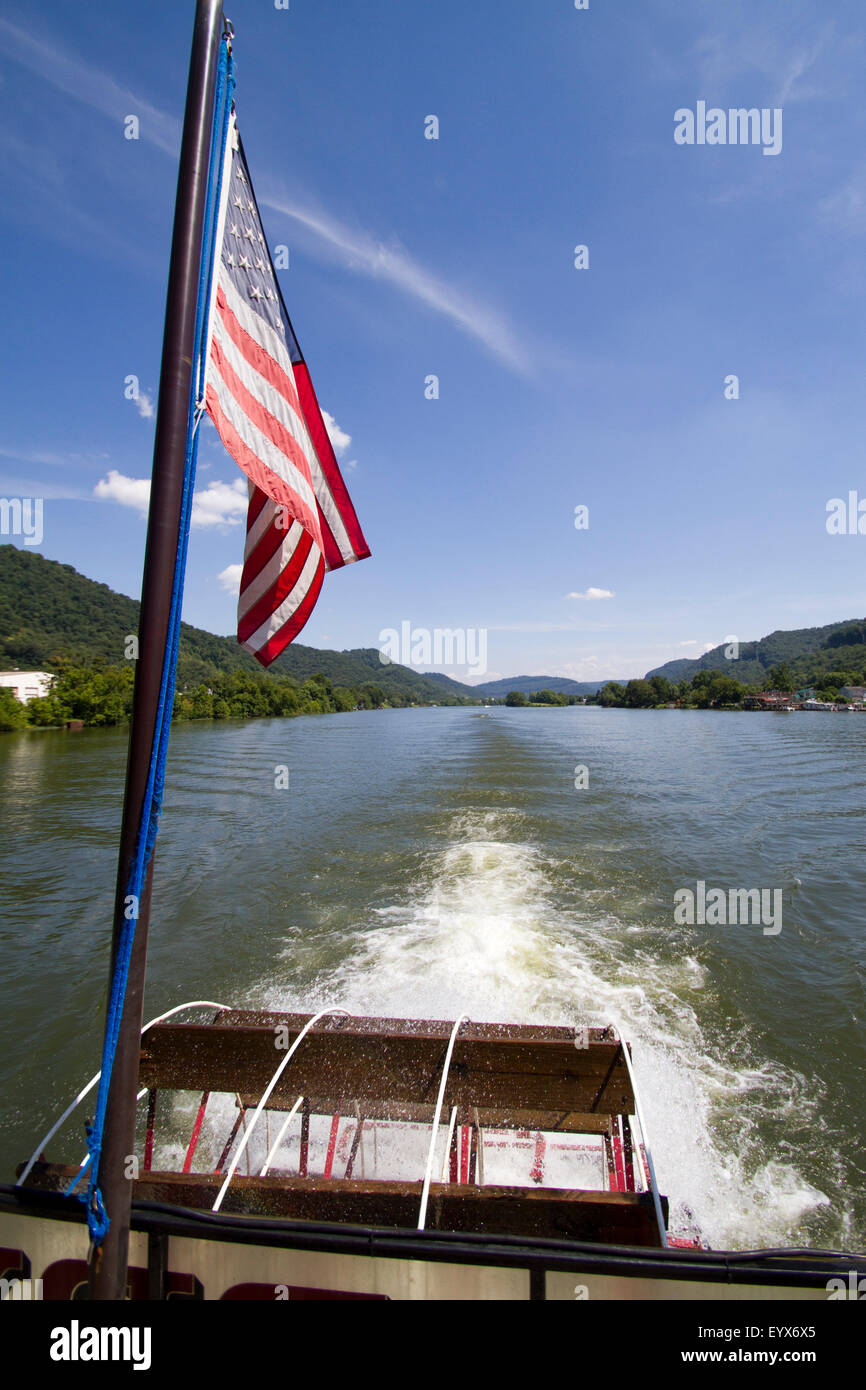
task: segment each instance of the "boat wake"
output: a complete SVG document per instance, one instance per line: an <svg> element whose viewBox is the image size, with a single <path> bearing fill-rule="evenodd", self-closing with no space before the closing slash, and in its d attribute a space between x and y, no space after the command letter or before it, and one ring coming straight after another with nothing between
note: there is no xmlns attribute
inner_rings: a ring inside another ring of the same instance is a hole
<svg viewBox="0 0 866 1390"><path fill-rule="evenodd" d="M338 963L318 976L312 995L273 986L266 992L266 1007L312 1009L337 1004L355 1013L448 1019L465 1013L474 1020L601 1026L613 1023L630 1042L661 1189L671 1197L671 1234L697 1228L711 1247L732 1249L810 1243L802 1224L830 1201L797 1171L797 1136L806 1143L820 1125L819 1100L804 1077L763 1057L748 1036L709 1038L699 1019L707 985L700 962L660 941L658 928L627 925L602 906L571 900L562 893L563 863L552 860L523 838L527 828L519 811L477 811L453 817L445 846L430 853L417 881L353 932ZM769 1137L774 1130L792 1136L785 1146Z"/></svg>

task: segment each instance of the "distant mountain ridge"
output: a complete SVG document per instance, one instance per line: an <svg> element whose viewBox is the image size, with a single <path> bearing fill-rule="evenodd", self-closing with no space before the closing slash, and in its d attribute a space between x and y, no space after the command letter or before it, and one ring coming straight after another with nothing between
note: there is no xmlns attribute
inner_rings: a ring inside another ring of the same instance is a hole
<svg viewBox="0 0 866 1390"><path fill-rule="evenodd" d="M139 603L37 552L7 544L0 546L0 668L55 670L64 665L99 667L123 665L125 637L138 631ZM178 686L206 683L213 675L244 671L262 676L288 676L300 683L320 672L338 686L354 688L368 683L421 702L441 702L447 699L477 699L475 690L445 676L430 677L396 664L382 664L377 648L330 651L292 643L266 673L234 638L215 635L183 623L178 664Z"/></svg>
<svg viewBox="0 0 866 1390"><path fill-rule="evenodd" d="M746 685L763 681L772 669L787 664L795 683L813 683L819 675L839 669L861 668L866 640L866 619L850 619L821 627L775 631L760 640L740 643L736 661L725 655L729 644L723 643L698 658L684 658L673 660L647 673L646 680L657 675L674 682L690 680L701 670L721 671Z"/></svg>
<svg viewBox="0 0 866 1390"><path fill-rule="evenodd" d="M578 682L571 679L553 676L516 676L475 685L471 688L478 694L494 698L502 698L511 691L520 691L528 695L541 690L550 690L556 693L578 696L597 693L606 681Z"/></svg>
<svg viewBox="0 0 866 1390"><path fill-rule="evenodd" d="M125 638L138 630L139 603L35 551L5 543L0 546L0 668L57 670L62 664L97 668L123 664ZM301 683L320 672L338 686L351 688L370 683L411 700L427 703L504 697L513 690L529 695L544 689L571 696L595 695L607 681L580 682L557 676L515 676L469 686L438 672L421 673L397 664L382 664L377 648L330 651L293 643L268 671L269 676L287 676ZM839 670L863 671L866 654L866 619L851 619L821 627L776 631L759 640L740 644L738 661L728 660L724 643L698 658L678 658L648 672L646 679L658 674L673 682L689 680L701 670L720 670L746 685L763 682L772 668L788 665L795 688L814 683L821 674ZM265 675L253 658L232 639L182 623L178 676L180 686L206 683L211 676L243 671Z"/></svg>

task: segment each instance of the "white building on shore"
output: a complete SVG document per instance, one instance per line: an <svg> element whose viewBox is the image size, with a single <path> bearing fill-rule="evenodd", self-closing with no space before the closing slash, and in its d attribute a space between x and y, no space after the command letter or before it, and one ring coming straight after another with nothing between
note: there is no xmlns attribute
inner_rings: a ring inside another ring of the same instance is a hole
<svg viewBox="0 0 866 1390"><path fill-rule="evenodd" d="M38 671L13 671L0 671L0 688L8 688L12 690L18 700L25 705L32 699L47 696L56 677L52 674Z"/></svg>

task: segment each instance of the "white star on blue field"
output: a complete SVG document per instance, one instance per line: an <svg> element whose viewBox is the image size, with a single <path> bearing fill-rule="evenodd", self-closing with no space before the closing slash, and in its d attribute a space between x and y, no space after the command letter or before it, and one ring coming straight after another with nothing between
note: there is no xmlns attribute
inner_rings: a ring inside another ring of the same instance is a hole
<svg viewBox="0 0 866 1390"><path fill-rule="evenodd" d="M235 31L237 121L272 257L372 558L330 576L301 641L326 648L377 647L382 629L486 629L489 679L521 673L623 679L727 640L854 618L866 610L866 535L827 533L827 502L866 493L864 393L866 298L866 13L860 0L690 0L595 0L579 11L570 0L440 0L435 6L395 0L299 0L286 10L255 0L230 5ZM194 7L190 0L74 6L19 0L1 16L0 234L4 272L0 497L44 498L43 554L136 597L140 585L177 162ZM233 634L247 485L208 423L202 441L184 618L200 627ZM736 130L735 108L782 113L769 159L757 144L677 142L675 112L697 112L698 129Z"/></svg>

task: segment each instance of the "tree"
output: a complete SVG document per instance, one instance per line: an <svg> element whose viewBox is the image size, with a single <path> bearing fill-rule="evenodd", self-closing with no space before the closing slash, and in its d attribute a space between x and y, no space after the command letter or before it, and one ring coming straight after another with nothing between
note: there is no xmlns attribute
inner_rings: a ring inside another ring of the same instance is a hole
<svg viewBox="0 0 866 1390"><path fill-rule="evenodd" d="M665 678L659 675L655 675L650 678L650 684L653 690L656 704L667 704L674 700L676 696L676 689L672 683Z"/></svg>
<svg viewBox="0 0 866 1390"><path fill-rule="evenodd" d="M656 704L655 693L650 682L644 679L633 679L628 682L625 694L625 702L631 708L646 708Z"/></svg>
<svg viewBox="0 0 866 1390"><path fill-rule="evenodd" d="M771 689L782 691L790 691L794 683L791 673L787 664L783 662L771 670L769 676L769 684Z"/></svg>
<svg viewBox="0 0 866 1390"><path fill-rule="evenodd" d="M617 707L622 706L625 702L626 690L619 682L608 682L599 692L597 698L599 704L605 707Z"/></svg>
<svg viewBox="0 0 866 1390"><path fill-rule="evenodd" d="M514 690L509 692L506 696L505 702L506 706L515 707L526 706L528 702L526 694L521 691Z"/></svg>
<svg viewBox="0 0 866 1390"><path fill-rule="evenodd" d="M7 732L19 730L25 728L27 722L25 706L18 700L11 689L4 687L0 687L0 732Z"/></svg>
<svg viewBox="0 0 866 1390"><path fill-rule="evenodd" d="M724 674L716 673L708 689L710 701L713 705L733 705L741 703L745 692L743 686L732 678Z"/></svg>

